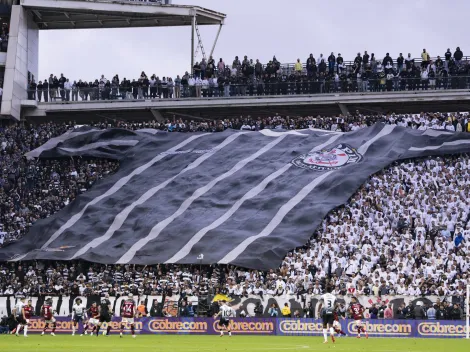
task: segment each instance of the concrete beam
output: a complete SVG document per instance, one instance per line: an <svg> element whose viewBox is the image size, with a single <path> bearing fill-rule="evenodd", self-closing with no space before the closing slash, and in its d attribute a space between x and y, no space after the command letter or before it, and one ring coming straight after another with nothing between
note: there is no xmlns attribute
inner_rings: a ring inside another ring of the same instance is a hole
<svg viewBox="0 0 470 352"><path fill-rule="evenodd" d="M198 21L202 24L222 24L226 15L221 13L196 6L170 5L164 6L156 5L149 3L143 4L131 2L123 2L119 3L110 1L79 1L57 0L21 0L21 5L34 11L55 11L66 12L71 16L75 10L84 13L113 13L122 14L131 13L143 15L155 15L174 16L191 17L193 12L197 12Z"/></svg>
<svg viewBox="0 0 470 352"><path fill-rule="evenodd" d="M165 122L165 120L160 111L156 109L150 109L150 110L156 121L160 122L161 123Z"/></svg>
<svg viewBox="0 0 470 352"><path fill-rule="evenodd" d="M344 103L340 103L338 104L342 114L345 115L349 115L349 111L347 107Z"/></svg>

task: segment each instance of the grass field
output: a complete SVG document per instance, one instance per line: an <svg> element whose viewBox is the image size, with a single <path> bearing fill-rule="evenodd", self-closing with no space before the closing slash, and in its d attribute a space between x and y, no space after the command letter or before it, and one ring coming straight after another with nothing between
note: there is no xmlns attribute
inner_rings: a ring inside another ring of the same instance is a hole
<svg viewBox="0 0 470 352"><path fill-rule="evenodd" d="M163 352L204 352L213 351L218 352L299 351L303 352L312 351L390 352L470 352L470 341L463 339L420 339L398 338L391 339L383 338L358 339L354 337L346 337L338 339L336 343L322 344L322 337L285 337L263 336L241 336L223 337L203 335L194 336L184 335L142 335L133 340L128 334L121 340L117 334L107 337L58 335L54 337L47 335L42 337L36 334L30 334L30 338L19 337L8 335L0 335L0 351L11 352L63 352L150 352L154 351Z"/></svg>

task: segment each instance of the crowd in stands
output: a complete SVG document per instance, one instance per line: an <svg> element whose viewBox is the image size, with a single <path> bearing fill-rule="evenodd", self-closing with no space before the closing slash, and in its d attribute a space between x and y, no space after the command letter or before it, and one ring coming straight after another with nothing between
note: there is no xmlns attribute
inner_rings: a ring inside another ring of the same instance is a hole
<svg viewBox="0 0 470 352"><path fill-rule="evenodd" d="M82 262L48 262L6 263L0 264L0 295L23 295L102 294L119 295L131 292L135 294L167 294L202 295L221 293L241 297L249 294L299 297L303 294L322 294L328 281L335 287L334 294L375 295L438 295L443 302L448 296L463 296L470 272L469 242L470 228L469 216L470 202L470 155L464 155L406 161L394 164L369 179L354 195L347 204L331 212L306 245L287 254L281 266L268 272L262 272L229 266L203 266L169 265L139 266L100 265ZM22 237L36 220L51 215L65 206L81 193L86 191L98 179L116 171L119 163L113 161L76 159L43 161L27 160L22 155L71 128L73 124L50 123L36 126L14 125L0 129L0 245L5 245ZM229 128L244 129L312 127L331 130L351 131L380 121L415 128L442 128L468 131L468 114L435 114L339 117L309 117L293 119L279 116L257 120L245 118L208 123L198 122L191 130L215 130ZM116 126L129 129L160 128L167 130L176 123L158 124L153 121L145 123L96 123L95 127L106 128ZM192 124L181 120L178 124Z"/></svg>
<svg viewBox="0 0 470 352"><path fill-rule="evenodd" d="M420 60L416 60L409 54L405 58L401 52L395 60L387 53L383 59L376 58L374 54L369 55L366 50L362 56L359 52L353 62L346 62L341 55L332 53L327 57L321 54L316 60L312 53L303 64L299 58L294 65L283 65L274 57L265 66L258 60L254 61L246 56L241 60L236 56L231 65L226 64L221 57L217 63L212 57L195 64L192 71L176 77L160 77L154 74L148 75L143 71L137 79L122 79L117 75L108 80L104 75L94 81L78 80L68 78L62 74L58 77L52 74L47 79L36 82L32 79L29 85L29 99L41 101L82 101L93 100L183 98L250 96L308 94L340 92L371 92L440 89L467 89L470 84L470 62L466 60L461 49L457 47L453 54L448 48L442 57L432 58L424 48Z"/></svg>
<svg viewBox="0 0 470 352"><path fill-rule="evenodd" d="M3 19L0 18L1 23L0 36L0 52L7 52L8 45L9 31L9 22L3 22Z"/></svg>

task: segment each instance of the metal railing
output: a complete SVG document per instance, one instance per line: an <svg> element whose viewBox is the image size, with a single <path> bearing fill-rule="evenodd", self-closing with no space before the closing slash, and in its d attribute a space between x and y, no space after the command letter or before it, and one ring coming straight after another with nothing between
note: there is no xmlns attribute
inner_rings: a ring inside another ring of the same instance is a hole
<svg viewBox="0 0 470 352"><path fill-rule="evenodd" d="M64 89L28 90L28 99L48 102L99 101L128 100L174 99L189 98L223 98L253 96L273 96L304 95L330 93L351 93L358 92L363 93L409 91L452 90L470 89L470 76L450 76L443 78L426 79L416 78L397 78L389 79L385 78L361 79L344 79L337 81L321 79L312 80L299 78L295 81L275 82L254 82L239 84L226 84L218 86L192 86L186 85L169 88L153 87L136 87L102 88L96 87L68 90Z"/></svg>

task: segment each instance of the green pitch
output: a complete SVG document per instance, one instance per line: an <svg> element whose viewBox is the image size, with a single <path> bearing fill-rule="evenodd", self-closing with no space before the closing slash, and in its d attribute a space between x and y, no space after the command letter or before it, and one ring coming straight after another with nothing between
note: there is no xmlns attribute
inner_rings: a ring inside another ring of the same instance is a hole
<svg viewBox="0 0 470 352"><path fill-rule="evenodd" d="M47 335L42 337L36 334L30 334L29 338L19 337L8 335L0 335L0 351L11 352L135 352L143 351L148 352L207 352L211 351L220 352L270 352L294 351L305 352L309 351L380 352L443 352L447 351L458 352L470 352L470 341L463 339L418 339L398 338L390 339L382 338L358 339L354 337L346 337L338 339L336 343L322 344L323 339L318 337L284 337L262 336L227 336L221 337L217 336L159 335L143 335L133 339L128 335L121 339L115 334L108 337L58 335L54 337Z"/></svg>

